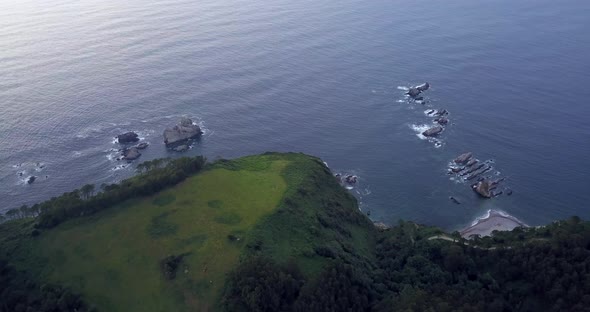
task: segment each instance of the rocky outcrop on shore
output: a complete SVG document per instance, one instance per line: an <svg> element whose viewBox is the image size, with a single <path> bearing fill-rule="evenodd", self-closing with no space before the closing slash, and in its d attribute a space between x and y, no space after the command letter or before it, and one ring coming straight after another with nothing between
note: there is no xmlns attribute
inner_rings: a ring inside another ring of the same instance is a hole
<svg viewBox="0 0 590 312"><path fill-rule="evenodd" d="M164 138L164 142L167 147L174 147L178 145L181 145L192 139L199 137L202 133L202 132L199 126L194 124L192 120L188 118L182 118L179 124L171 128L166 128L163 134Z"/></svg>

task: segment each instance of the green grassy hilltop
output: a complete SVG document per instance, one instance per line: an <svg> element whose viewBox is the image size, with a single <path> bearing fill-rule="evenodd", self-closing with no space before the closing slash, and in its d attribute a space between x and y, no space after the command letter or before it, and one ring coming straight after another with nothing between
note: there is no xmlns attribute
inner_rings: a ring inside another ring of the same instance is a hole
<svg viewBox="0 0 590 312"><path fill-rule="evenodd" d="M340 245L333 241L339 233L319 235L320 224L316 216L316 206L326 200L332 200L331 204L346 203L350 212L357 215L355 199L344 192L319 160L300 154L269 154L228 161L220 161L175 186L150 196L129 200L90 216L70 220L42 233L39 237L26 239L14 252L22 260L16 264L21 268L40 276L45 280L71 288L102 311L203 311L219 309L221 293L227 273L237 265L241 254L262 252L280 262L297 261L306 273L311 274L321 270L326 258L314 256L316 246L324 246L329 253ZM174 279L167 279L162 272L161 261L171 255L182 257ZM367 233L359 226L339 229L350 234L359 251L367 249ZM327 238L325 242L317 241L322 237Z"/></svg>
<svg viewBox="0 0 590 312"><path fill-rule="evenodd" d="M96 303L104 311L179 311L185 306L205 310L215 303L227 272L236 265L245 240L254 225L275 210L287 187L281 173L289 161L258 158L250 159L250 163L260 162L261 168L244 168L240 170L230 170L221 167L208 170L156 195L131 201L102 212L89 218L80 219L64 224L40 237L34 247L38 257L47 259L48 264L42 274L50 280L69 286L87 296L89 301ZM167 256L185 254L176 278L168 282L162 276L159 261ZM228 235L235 235L235 240L228 239Z"/></svg>

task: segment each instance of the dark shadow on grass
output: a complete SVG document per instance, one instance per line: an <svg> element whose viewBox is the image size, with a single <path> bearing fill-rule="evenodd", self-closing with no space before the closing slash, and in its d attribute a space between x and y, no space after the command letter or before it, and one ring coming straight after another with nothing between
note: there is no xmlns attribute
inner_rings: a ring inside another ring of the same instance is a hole
<svg viewBox="0 0 590 312"><path fill-rule="evenodd" d="M163 213L157 216L153 217L147 229L148 234L153 238L156 239L176 234L178 230L178 225L168 221L167 217L177 212L176 210L172 210Z"/></svg>

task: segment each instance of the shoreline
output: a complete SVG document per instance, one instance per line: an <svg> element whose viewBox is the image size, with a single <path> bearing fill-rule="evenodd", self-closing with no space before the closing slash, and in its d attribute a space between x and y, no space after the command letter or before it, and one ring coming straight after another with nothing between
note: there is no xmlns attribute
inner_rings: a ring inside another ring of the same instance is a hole
<svg viewBox="0 0 590 312"><path fill-rule="evenodd" d="M486 216L482 218L478 218L473 224L459 231L462 237L468 238L472 235L491 236L492 232L496 230L499 231L510 231L517 227L527 227L529 226L515 217L499 211L493 210L489 210Z"/></svg>

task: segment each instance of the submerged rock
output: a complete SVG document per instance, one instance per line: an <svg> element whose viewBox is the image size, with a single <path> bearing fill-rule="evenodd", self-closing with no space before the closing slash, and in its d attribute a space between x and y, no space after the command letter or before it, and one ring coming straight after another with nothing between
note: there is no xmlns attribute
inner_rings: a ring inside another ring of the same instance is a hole
<svg viewBox="0 0 590 312"><path fill-rule="evenodd" d="M148 147L149 145L149 143L145 142L143 142L134 147L140 150L142 150Z"/></svg>
<svg viewBox="0 0 590 312"><path fill-rule="evenodd" d="M175 146L174 151L179 152L184 152L188 150L189 148L189 146L187 145L181 145L176 147Z"/></svg>
<svg viewBox="0 0 590 312"><path fill-rule="evenodd" d="M346 175L345 181L346 183L351 184L355 184L357 181L357 176L352 175L348 175L347 177Z"/></svg>
<svg viewBox="0 0 590 312"><path fill-rule="evenodd" d="M462 154L455 159L454 162L458 164L464 164L469 161L472 157L474 155L470 152L469 152Z"/></svg>
<svg viewBox="0 0 590 312"><path fill-rule="evenodd" d="M484 163L480 163L479 165L471 167L469 170L467 170L461 174L461 176L465 176L471 174L484 167L485 165Z"/></svg>
<svg viewBox="0 0 590 312"><path fill-rule="evenodd" d="M448 198L456 204L461 204L461 202L456 198L452 196L451 196Z"/></svg>
<svg viewBox="0 0 590 312"><path fill-rule="evenodd" d="M35 176L29 176L27 179L27 184L31 184L34 183L37 177Z"/></svg>
<svg viewBox="0 0 590 312"><path fill-rule="evenodd" d="M134 132L128 132L117 136L117 139L118 143L122 144L133 143L139 141L138 134Z"/></svg>
<svg viewBox="0 0 590 312"><path fill-rule="evenodd" d="M166 128L163 134L164 138L164 142L168 147L172 146L177 145L200 136L202 132L199 126L195 125L191 119L187 118L182 118L179 124L171 128Z"/></svg>
<svg viewBox="0 0 590 312"><path fill-rule="evenodd" d="M450 167L450 171L453 173L458 173L464 170L466 168L464 167Z"/></svg>
<svg viewBox="0 0 590 312"><path fill-rule="evenodd" d="M441 133L444 129L444 128L440 126L436 126L436 127L431 128L423 132L422 135L426 136L427 137L431 137L436 136Z"/></svg>
<svg viewBox="0 0 590 312"><path fill-rule="evenodd" d="M132 147L124 150L123 149L122 155L123 153L123 158L121 159L131 161L136 159L140 157L142 155L136 147Z"/></svg>
<svg viewBox="0 0 590 312"><path fill-rule="evenodd" d="M439 117L439 118L434 119L434 121L441 125L444 125L448 124L449 120L447 118L443 117Z"/></svg>
<svg viewBox="0 0 590 312"><path fill-rule="evenodd" d="M465 178L466 180L470 180L474 179L479 176L482 175L488 171L491 170L491 166L486 166L483 170L474 172L472 174ZM492 188L495 188L495 186L492 186Z"/></svg>

